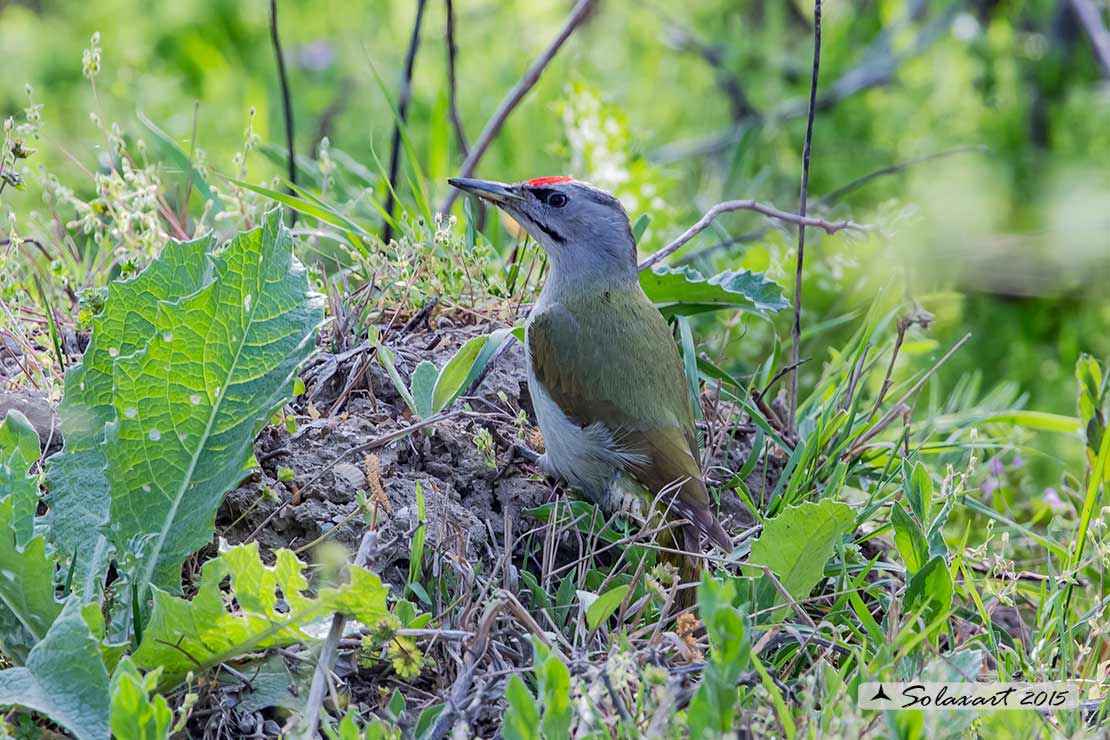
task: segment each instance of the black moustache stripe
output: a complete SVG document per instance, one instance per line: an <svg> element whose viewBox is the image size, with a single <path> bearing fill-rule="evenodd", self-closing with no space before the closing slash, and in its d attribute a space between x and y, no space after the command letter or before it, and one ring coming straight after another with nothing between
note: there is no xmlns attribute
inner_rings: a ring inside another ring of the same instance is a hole
<svg viewBox="0 0 1110 740"><path fill-rule="evenodd" d="M555 230L542 223L538 222L527 214L520 214L527 220L536 226L558 244L566 244L566 239Z"/></svg>

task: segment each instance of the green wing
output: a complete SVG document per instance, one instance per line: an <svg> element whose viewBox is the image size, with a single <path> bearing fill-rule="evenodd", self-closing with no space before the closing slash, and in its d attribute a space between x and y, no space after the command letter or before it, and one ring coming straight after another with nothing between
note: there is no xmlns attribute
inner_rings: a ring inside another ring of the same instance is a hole
<svg viewBox="0 0 1110 740"><path fill-rule="evenodd" d="M673 338L663 317L637 286L633 289L614 289L592 298L551 305L530 320L527 338L533 373L567 417L583 426L599 422L607 426L623 449L639 454L645 462L630 466L629 473L654 493L680 482L674 506L720 544L730 549L731 543L709 511L709 498L700 469L693 417L685 382L684 369Z"/></svg>

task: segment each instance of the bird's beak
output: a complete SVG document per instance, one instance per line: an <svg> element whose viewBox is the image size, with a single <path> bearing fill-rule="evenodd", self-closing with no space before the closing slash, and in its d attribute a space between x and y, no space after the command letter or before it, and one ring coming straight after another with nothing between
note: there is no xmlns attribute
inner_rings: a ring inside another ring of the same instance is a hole
<svg viewBox="0 0 1110 740"><path fill-rule="evenodd" d="M508 202L522 200L522 196L518 194L508 185L498 182L467 178L448 178L449 184L456 188L497 204L504 204Z"/></svg>

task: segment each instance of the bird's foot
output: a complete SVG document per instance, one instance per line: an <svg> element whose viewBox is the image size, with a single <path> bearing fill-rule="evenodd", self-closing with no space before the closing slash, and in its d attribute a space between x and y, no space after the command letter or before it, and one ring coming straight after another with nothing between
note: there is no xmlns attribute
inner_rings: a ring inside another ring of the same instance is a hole
<svg viewBox="0 0 1110 740"><path fill-rule="evenodd" d="M494 478L494 482L500 480L507 475L509 471L519 459L531 465L537 465L541 464L542 456L537 453L533 450L522 444L512 444L509 449L509 457L505 462L498 470Z"/></svg>
<svg viewBox="0 0 1110 740"><path fill-rule="evenodd" d="M604 507L610 512L631 520L643 523L646 519L645 503L647 499L647 492L639 483L622 473L617 473L607 487Z"/></svg>
<svg viewBox="0 0 1110 740"><path fill-rule="evenodd" d="M537 452L526 445L522 444L514 444L511 449L512 453L511 462L516 459L520 459L532 465L540 465L543 455Z"/></svg>

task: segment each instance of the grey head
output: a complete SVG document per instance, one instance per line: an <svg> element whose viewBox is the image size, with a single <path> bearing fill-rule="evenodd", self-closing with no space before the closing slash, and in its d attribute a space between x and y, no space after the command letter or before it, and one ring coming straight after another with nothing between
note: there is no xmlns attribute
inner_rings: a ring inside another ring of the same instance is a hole
<svg viewBox="0 0 1110 740"><path fill-rule="evenodd" d="M552 267L552 278L576 282L592 279L619 280L635 280L637 275L636 250L628 215L618 199L609 193L586 183L563 177L544 177L512 184L465 178L449 178L451 185L495 205L517 221L540 245L549 256Z"/></svg>

